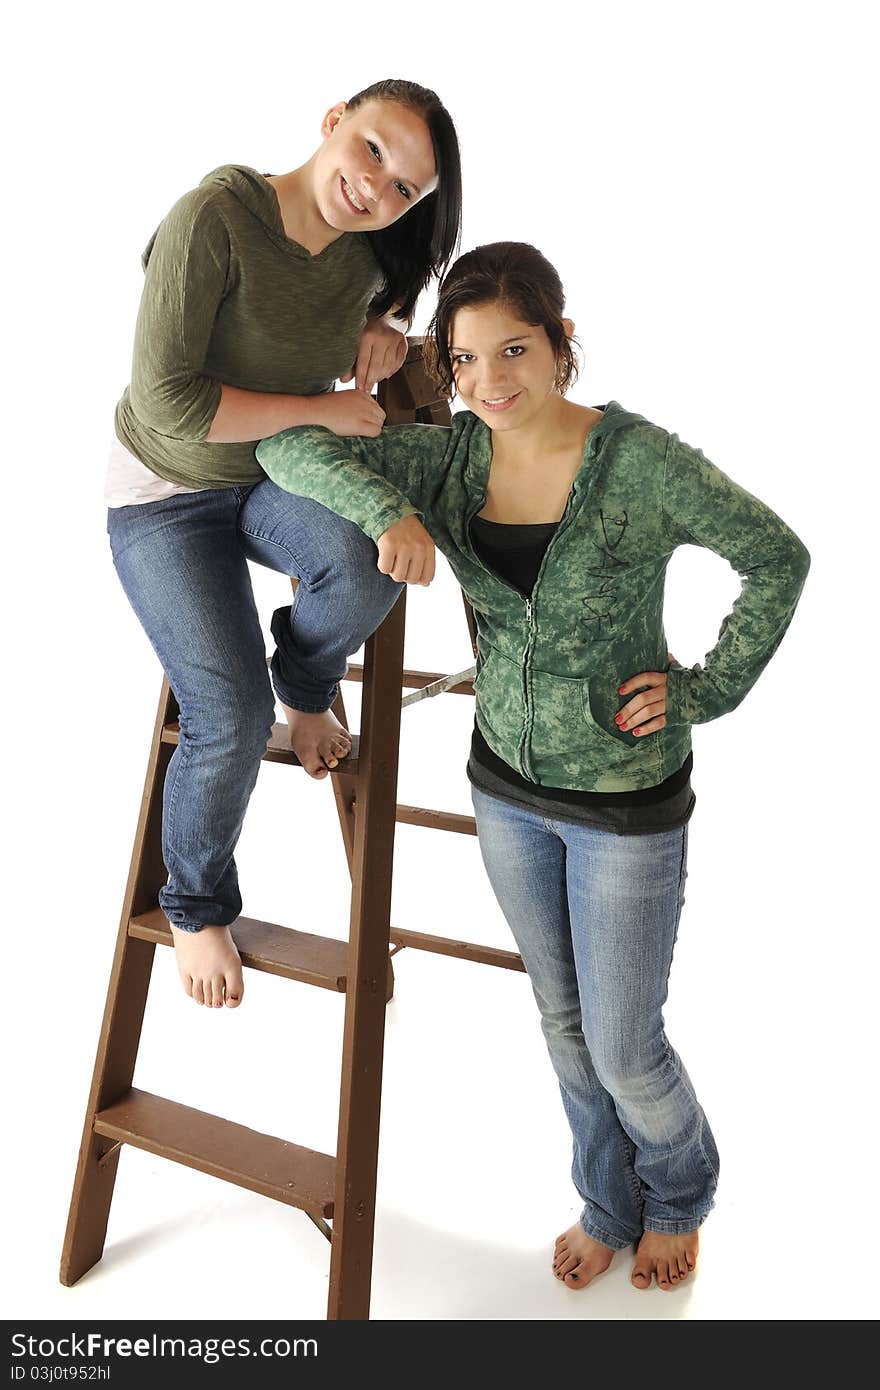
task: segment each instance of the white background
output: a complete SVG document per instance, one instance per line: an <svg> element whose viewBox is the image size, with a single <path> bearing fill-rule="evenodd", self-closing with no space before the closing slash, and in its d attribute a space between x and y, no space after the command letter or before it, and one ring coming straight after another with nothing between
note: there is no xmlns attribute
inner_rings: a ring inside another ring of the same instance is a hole
<svg viewBox="0 0 880 1390"><path fill-rule="evenodd" d="M875 1219L876 847L868 824L876 803L876 224L871 222L875 65L866 4L762 4L350 5L124 3L47 7L12 31L5 88L4 338L6 351L4 841L7 1227L7 1316L35 1319L324 1317L330 1248L302 1214L129 1148L122 1154L104 1260L72 1290L57 1283L58 1261L160 681L160 669L111 569L101 494L114 405L127 379L144 244L171 204L221 162L285 173L312 154L325 109L382 76L405 76L437 89L456 119L464 158L464 248L503 237L533 241L559 267L586 360L575 398L596 405L613 398L678 433L778 512L807 544L813 562L799 610L773 662L735 713L696 730L688 890L671 982L666 1029L690 1071L722 1152L718 1206L704 1227L699 1276L671 1295L633 1291L625 1253L593 1288L574 1295L550 1277L552 1242L580 1210L569 1176L570 1138L525 977L408 950L396 957L397 991L388 1013L372 1316L385 1319L859 1318L869 1316ZM250 974L241 1010L205 1012L183 997L169 951L158 950L135 1084L314 1148L334 1152L343 1001L322 991ZM330 935L347 934L348 881L329 786L271 764L262 771L238 854L247 914ZM397 837L394 924L513 947L471 839L401 826ZM473 702L452 696L406 712L399 800L470 812L465 765ZM740 586L724 560L687 547L670 564L665 622L671 649L685 665L704 659ZM407 665L455 671L471 659L457 588L444 563L433 587L409 591ZM282 576L253 571L264 620L289 592Z"/></svg>

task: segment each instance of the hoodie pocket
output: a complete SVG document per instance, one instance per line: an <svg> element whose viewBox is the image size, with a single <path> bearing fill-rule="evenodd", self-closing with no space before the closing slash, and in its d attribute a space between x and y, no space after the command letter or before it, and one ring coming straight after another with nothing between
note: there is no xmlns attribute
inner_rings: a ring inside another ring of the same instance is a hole
<svg viewBox="0 0 880 1390"><path fill-rule="evenodd" d="M488 646L481 647L478 672L474 682L477 710L484 735L491 734L487 740L499 756L512 765L516 764L524 725L523 677L521 664L504 656L496 648Z"/></svg>
<svg viewBox="0 0 880 1390"><path fill-rule="evenodd" d="M659 782L657 747L643 746L651 740L617 738L601 726L594 718L589 699L589 681L582 677L565 677L533 669L529 673L531 719L527 750L527 766L534 779L546 785L600 791L622 791Z"/></svg>
<svg viewBox="0 0 880 1390"><path fill-rule="evenodd" d="M607 757L614 762L632 764L638 760L640 754L647 754L649 758L656 758L656 748L650 747L657 736L655 732L645 735L637 736L630 732L617 730L614 734L598 721L594 708L594 700L591 696L590 681L585 679L582 683L582 711L584 720L591 728L595 738L602 746Z"/></svg>

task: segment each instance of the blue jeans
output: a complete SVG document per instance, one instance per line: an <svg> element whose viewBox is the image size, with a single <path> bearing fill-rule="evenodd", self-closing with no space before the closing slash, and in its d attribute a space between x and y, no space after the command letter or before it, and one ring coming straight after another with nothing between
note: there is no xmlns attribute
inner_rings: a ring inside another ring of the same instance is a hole
<svg viewBox="0 0 880 1390"><path fill-rule="evenodd" d="M588 1236L616 1250L639 1239L643 1230L679 1234L697 1229L712 1208L720 1164L715 1142L683 1064L665 1036L662 1010L684 896L688 826L632 837L576 824L554 822L490 796L471 786L481 852L490 882L516 941L534 990L546 1042L573 1137L572 1179L584 1203L580 1222Z"/></svg>
<svg viewBox="0 0 880 1390"><path fill-rule="evenodd" d="M303 711L324 711L334 702L349 657L381 623L404 587L376 570L377 547L358 527L313 501L290 494L267 479L253 486L206 490L109 510L107 527L116 571L165 671L180 708L180 739L168 769L164 790L162 845L168 880L159 895L160 906L174 926L194 932L206 924L229 925L240 915L242 904L233 854L274 719L273 687L284 704ZM252 591L247 559L301 580L293 604L276 610L271 625L277 646L268 675L264 640Z"/></svg>

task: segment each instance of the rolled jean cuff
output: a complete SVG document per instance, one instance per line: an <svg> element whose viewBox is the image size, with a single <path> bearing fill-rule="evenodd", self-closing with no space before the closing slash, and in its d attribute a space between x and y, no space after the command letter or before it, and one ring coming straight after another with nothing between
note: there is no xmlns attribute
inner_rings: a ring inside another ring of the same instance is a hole
<svg viewBox="0 0 880 1390"><path fill-rule="evenodd" d="M322 713L331 708L336 699L338 692L338 685L334 686L329 703L317 705L302 702L282 686L276 679L273 670L272 675L272 684L278 698L284 706L299 711L309 713Z"/></svg>
<svg viewBox="0 0 880 1390"><path fill-rule="evenodd" d="M276 610L271 620L271 631L277 647L270 664L271 681L278 698L288 707L311 713L322 713L332 705L338 695L338 684L335 679L323 689L320 681L309 680L306 688L308 693L304 699L299 664L290 629L291 606Z"/></svg>
<svg viewBox="0 0 880 1390"><path fill-rule="evenodd" d="M643 1215L643 1224L644 1230L660 1234L674 1235L691 1233L702 1225L709 1213L708 1211L701 1215L696 1215L678 1220L671 1220L653 1217L647 1214Z"/></svg>
<svg viewBox="0 0 880 1390"><path fill-rule="evenodd" d="M160 906L169 923L176 928L191 933L196 933L206 926L228 926L235 922L241 913L241 904L237 907L217 907L213 910L209 907L199 908L199 917L192 911L187 911L178 907L165 906L160 891L159 902Z"/></svg>
<svg viewBox="0 0 880 1390"><path fill-rule="evenodd" d="M626 1235L613 1235L606 1229L594 1220L589 1202L585 1207L580 1218L580 1224L585 1233L593 1239L611 1249L620 1250L638 1241L642 1232Z"/></svg>

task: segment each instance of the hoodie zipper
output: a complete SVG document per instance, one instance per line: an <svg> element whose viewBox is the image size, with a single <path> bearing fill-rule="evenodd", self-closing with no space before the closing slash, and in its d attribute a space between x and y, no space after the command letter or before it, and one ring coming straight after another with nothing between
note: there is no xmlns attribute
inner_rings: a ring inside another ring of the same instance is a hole
<svg viewBox="0 0 880 1390"><path fill-rule="evenodd" d="M496 581L508 589L524 602L527 628L522 660L522 690L524 706L523 727L518 752L519 771L523 777L532 782L536 781L529 770L527 763L526 746L529 738L533 712L529 693L528 678L529 664L537 636L534 620L534 606L535 596L550 553L560 535L567 527L574 498L574 486L568 498L565 510L545 553L530 596L484 565L474 550L470 538L470 523L485 502L485 491L467 516L465 531L466 542L478 564Z"/></svg>
<svg viewBox="0 0 880 1390"><path fill-rule="evenodd" d="M464 532L465 542L471 553L472 558L495 582L500 584L514 594L525 604L528 629L522 659L522 685L524 708L523 730L518 751L519 769L523 776L527 776L523 761L523 756L528 720L528 692L526 663L531 639L532 608L532 599L511 583L485 565L476 552L470 539L470 523L485 502L486 494L485 489L466 517Z"/></svg>
<svg viewBox="0 0 880 1390"><path fill-rule="evenodd" d="M533 701L530 705L528 686L528 671L537 636L536 626L533 621L535 600L550 554L560 537L567 528L570 521L575 492L573 486L568 498L564 512L546 550L534 583L531 596L526 599L526 612L528 631L523 663L523 684L525 704L525 718L519 753L519 759L522 775L532 782L536 782L528 762L527 747L530 740L534 711Z"/></svg>
<svg viewBox="0 0 880 1390"><path fill-rule="evenodd" d="M575 493L575 482L573 482L563 515L545 553L533 586L531 596L526 595L484 564L475 551L470 536L470 523L485 502L487 493L485 488L467 516L464 531L464 538L474 560L496 581L517 595L525 603L527 630L522 660L522 687L524 706L523 728L518 752L519 770L522 776L528 780L537 783L528 766L526 750L533 715L528 686L528 669L537 634L534 622L534 610L535 598L551 552L570 522ZM588 442L584 462L596 449L595 429Z"/></svg>

